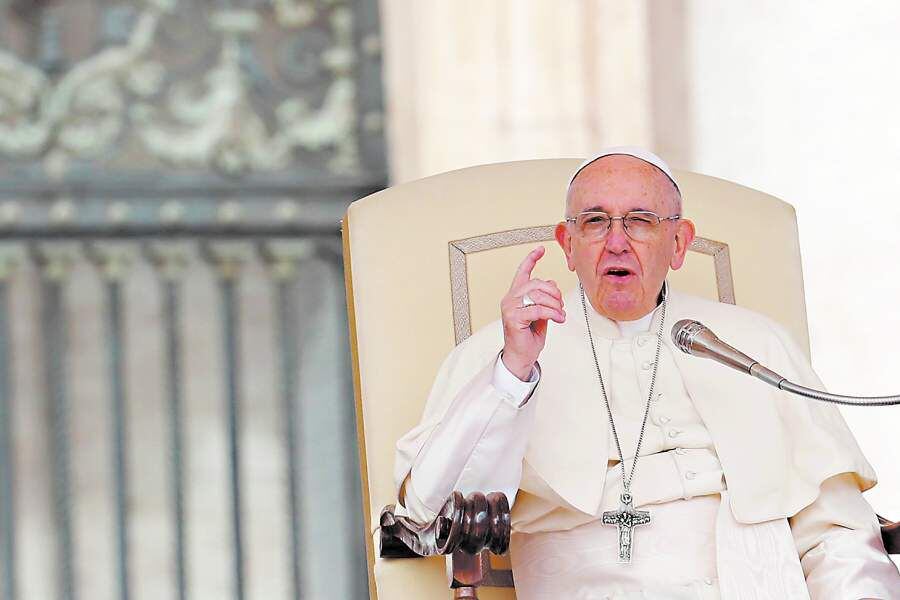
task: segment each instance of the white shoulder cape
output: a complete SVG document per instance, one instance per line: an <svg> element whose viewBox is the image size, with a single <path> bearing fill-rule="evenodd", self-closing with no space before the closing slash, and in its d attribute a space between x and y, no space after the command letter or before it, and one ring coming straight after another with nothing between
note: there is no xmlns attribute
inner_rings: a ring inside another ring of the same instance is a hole
<svg viewBox="0 0 900 600"><path fill-rule="evenodd" d="M681 319L695 319L705 324L724 340L795 383L820 390L824 388L803 354L783 328L764 316L737 306L710 301L671 290L669 297L663 342L671 351L689 394L711 434L723 468L734 518L741 523L756 523L793 515L817 499L821 482L844 471L855 474L861 491L875 486L876 476L835 406L794 396L712 361L687 355L674 347L670 334L672 325ZM577 290L566 295L567 318L564 324L551 323L546 346L540 357L541 380L529 402L537 402L537 413L524 460L570 505L588 514L597 514L602 497L607 463L608 423L602 403L597 400L596 379ZM497 321L482 328L454 349L440 369L419 428L424 435L408 434L404 454L413 459L431 427L438 422L457 393L495 360L503 340L501 323ZM610 339L594 335L601 368L607 373ZM410 466L398 460L396 478L402 483Z"/></svg>

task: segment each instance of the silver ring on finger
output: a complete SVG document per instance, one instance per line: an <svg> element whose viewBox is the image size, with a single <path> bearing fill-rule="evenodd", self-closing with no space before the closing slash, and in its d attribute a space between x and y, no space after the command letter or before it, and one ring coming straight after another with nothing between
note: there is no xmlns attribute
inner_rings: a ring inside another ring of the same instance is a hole
<svg viewBox="0 0 900 600"><path fill-rule="evenodd" d="M534 300L531 299L527 293L523 295L522 300L522 304L521 308L525 308L532 305L536 304Z"/></svg>

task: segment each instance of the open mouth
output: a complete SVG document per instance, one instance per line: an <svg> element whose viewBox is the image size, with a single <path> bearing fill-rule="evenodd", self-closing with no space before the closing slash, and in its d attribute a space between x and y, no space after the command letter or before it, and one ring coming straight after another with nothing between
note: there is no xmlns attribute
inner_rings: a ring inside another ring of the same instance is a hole
<svg viewBox="0 0 900 600"><path fill-rule="evenodd" d="M634 276L634 272L628 268L622 267L609 267L603 271L603 277L609 277L615 280L623 281L633 276Z"/></svg>

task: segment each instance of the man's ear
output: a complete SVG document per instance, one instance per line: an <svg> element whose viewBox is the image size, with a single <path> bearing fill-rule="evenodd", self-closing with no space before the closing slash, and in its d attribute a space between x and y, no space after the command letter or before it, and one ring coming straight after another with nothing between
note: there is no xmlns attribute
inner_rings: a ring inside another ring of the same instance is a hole
<svg viewBox="0 0 900 600"><path fill-rule="evenodd" d="M685 259L686 253L695 237L695 227L692 221L688 219L681 219L677 221L675 237L675 250L670 265L673 270L677 270L682 266Z"/></svg>
<svg viewBox="0 0 900 600"><path fill-rule="evenodd" d="M571 246L572 242L572 237L566 222L559 222L555 229L555 236L556 240L566 256L567 266L570 271L574 271L575 269L572 259L572 250Z"/></svg>

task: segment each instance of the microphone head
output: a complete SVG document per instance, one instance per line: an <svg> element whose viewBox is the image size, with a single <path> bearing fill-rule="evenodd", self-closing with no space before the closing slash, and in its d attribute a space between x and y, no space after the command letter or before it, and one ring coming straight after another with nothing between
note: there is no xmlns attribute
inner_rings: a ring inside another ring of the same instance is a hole
<svg viewBox="0 0 900 600"><path fill-rule="evenodd" d="M702 333L710 330L701 323L695 320L687 319L683 319L674 324L671 334L673 342L677 348L688 354L694 354L692 346L695 338Z"/></svg>

